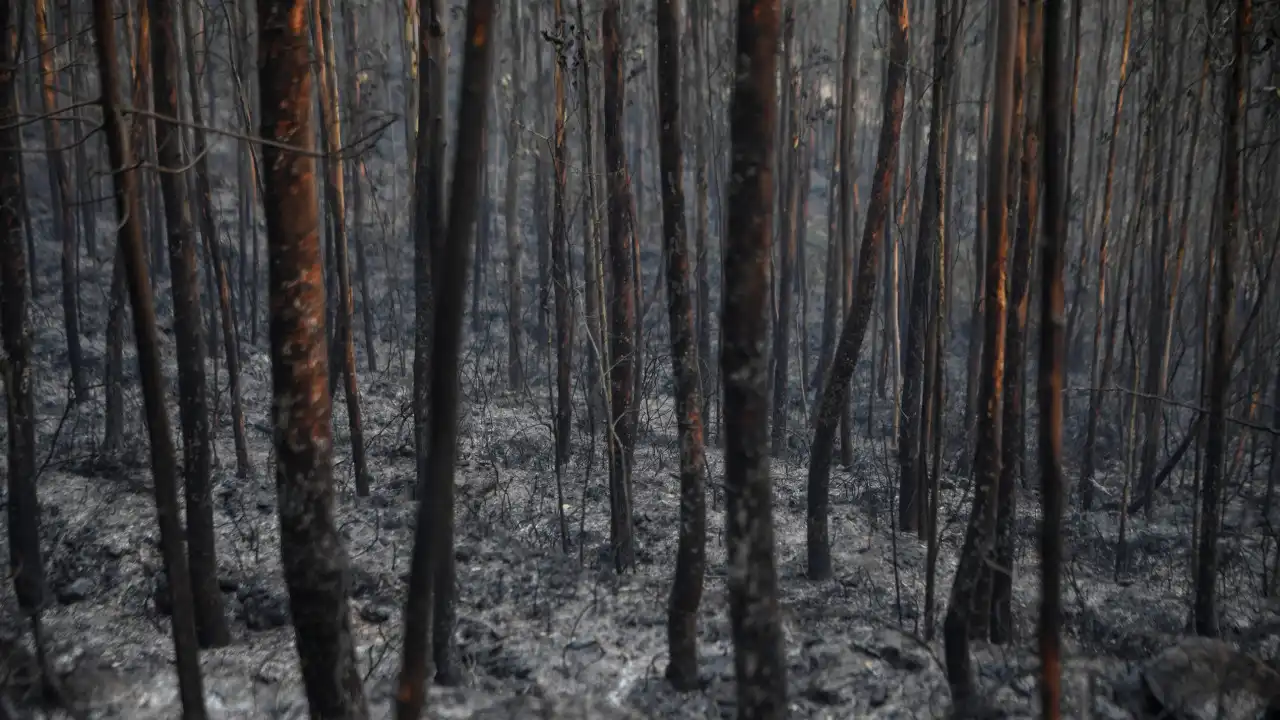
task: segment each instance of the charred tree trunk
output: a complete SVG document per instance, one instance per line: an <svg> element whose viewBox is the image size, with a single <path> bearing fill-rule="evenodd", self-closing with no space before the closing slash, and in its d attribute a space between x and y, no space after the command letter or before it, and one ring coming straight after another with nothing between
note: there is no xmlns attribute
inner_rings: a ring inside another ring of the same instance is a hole
<svg viewBox="0 0 1280 720"><path fill-rule="evenodd" d="M1201 528L1196 566L1194 611L1195 631L1202 636L1216 637L1219 631L1217 614L1218 538L1221 520L1219 507L1226 446L1226 407L1234 358L1230 346L1234 306L1236 302L1235 248L1240 219L1240 145L1249 77L1249 37L1252 18L1252 0L1238 0L1234 32L1234 60L1226 91L1223 148L1223 182L1219 214L1222 224L1217 244L1218 276L1214 326L1209 367L1208 399L1209 407L1205 444L1205 470L1201 486Z"/></svg>
<svg viewBox="0 0 1280 720"><path fill-rule="evenodd" d="M1069 174L1064 172L1070 147L1063 112L1064 43L1063 0L1045 0L1043 60L1042 109L1046 142L1043 163L1045 222L1041 259L1040 312L1040 349L1038 373L1038 442L1042 519L1039 542L1041 586L1038 631L1038 646L1041 660L1040 677L1041 714L1048 720L1058 720L1061 714L1061 602L1063 486L1063 397L1065 372L1064 261L1068 230ZM1081 3L1075 2L1073 22L1078 26Z"/></svg>
<svg viewBox="0 0 1280 720"><path fill-rule="evenodd" d="M315 159L311 154L312 126L310 59L305 0L259 0L261 135L274 144L263 145L264 203L268 237L270 324L274 396L273 407L281 552L302 675L312 716L364 719L369 717L353 642L347 596L349 559L334 517L335 485L332 470L331 395L327 392L328 360L324 326L325 301L320 259L318 202L314 191Z"/></svg>
<svg viewBox="0 0 1280 720"><path fill-rule="evenodd" d="M433 325L429 469L433 486L430 498L419 502L407 603L404 651L395 712L398 720L417 719L425 708L428 632L432 634L435 662L457 663L454 649L448 658L442 658L441 642L453 643L451 637L441 637L442 630L450 635L456 618L453 553L453 491L458 432L459 360L469 255L477 216L492 52L491 38L495 7L493 0L471 0L468 5L458 118L457 149L450 195L447 235L437 246L437 315ZM444 18L437 16L432 19L434 29ZM457 673L456 666L446 672ZM435 59L444 59L443 51Z"/></svg>
<svg viewBox="0 0 1280 720"><path fill-rule="evenodd" d="M76 229L69 174L60 148L62 144L59 122L51 116L57 110L58 79L54 67L53 39L51 35L47 0L36 0L34 14L41 83L42 110L47 117L44 123L46 142L46 159L49 169L53 227L61 245L61 274L63 318L74 403L80 403L89 398L89 390L83 367L83 356L80 342Z"/></svg>
<svg viewBox="0 0 1280 720"><path fill-rule="evenodd" d="M552 281L554 285L556 366L555 443L555 460L558 488L560 488L564 465L568 463L570 455L572 404L571 370L573 342L573 312L570 283L568 231L566 217L567 171L567 155L565 131L567 111L566 103L565 74L566 58L558 49L554 58L554 84L555 110L552 155L554 178L553 196L552 261ZM560 502L557 514L560 521L562 551L568 554L568 535L563 502ZM565 27L562 0L553 0L557 28Z"/></svg>
<svg viewBox="0 0 1280 720"><path fill-rule="evenodd" d="M1017 485L1020 480L1025 486L1025 419L1023 415L1026 368L1027 324L1033 246L1036 235L1039 207L1039 117L1037 103L1043 33L1043 2L1033 2L1030 19L1030 35L1020 40L1025 58L1023 114L1025 118L1019 174L1020 196L1011 265L1010 308L1007 319L1005 361L1005 385L1001 423L1001 462L997 503L995 546L989 625L990 638L995 644L1013 641L1012 591L1014 575Z"/></svg>
<svg viewBox="0 0 1280 720"><path fill-rule="evenodd" d="M705 464L697 351L686 232L683 182L684 172L681 140L680 91L681 66L678 0L659 0L656 4L658 48L660 155L663 204L663 247L667 268L668 302L673 371L676 382L677 421L680 446L680 473L681 495L679 536L675 574L668 606L668 629L669 663L665 676L680 690L696 690L699 686L697 654L697 615L702 596L706 559Z"/></svg>
<svg viewBox="0 0 1280 720"><path fill-rule="evenodd" d="M995 501L1000 472L1001 408L1006 322L1006 264L1008 249L1007 181L1008 159L1013 131L1015 62L1019 31L1019 0L1004 0L996 6L998 27L991 129L987 173L988 235L985 272L985 321L981 380L977 404L984 414L979 422L972 509L944 622L945 662L954 705L963 712L974 699L976 694L969 648L970 626L976 616L987 616L988 606L977 604L980 569L987 563L994 545Z"/></svg>
<svg viewBox="0 0 1280 720"><path fill-rule="evenodd" d="M45 574L40 541L40 510L37 492L35 408L32 393L32 336L28 305L28 268L20 215L23 191L21 168L22 139L19 128L18 81L21 12L11 0L1 0L0 5L0 205L0 336L5 354L0 369L5 395L8 450L7 511L10 574L21 613L32 620L37 651L44 660L40 636L40 615L46 603ZM48 30L42 17L44 2L37 4L37 23L42 59L42 76L50 78L44 62ZM48 103L53 93L47 84L43 92ZM74 233L74 223L63 232Z"/></svg>
<svg viewBox="0 0 1280 720"><path fill-rule="evenodd" d="M621 18L618 0L606 0L602 20L604 67L604 130L606 171L608 175L610 255L613 278L610 309L612 366L610 370L612 426L609 439L612 446L610 481L611 539L616 570L620 573L632 568L635 561L633 530L631 468L635 439L635 414L632 405L634 391L636 318L633 258L634 217L631 208L633 203L623 142L624 124L624 74L620 33Z"/></svg>
<svg viewBox="0 0 1280 720"><path fill-rule="evenodd" d="M522 235L518 209L520 166L520 120L524 97L523 82L522 28L520 23L521 3L513 1L509 8L512 49L511 84L512 99L510 104L507 140L507 160L504 199L505 232L507 255L507 325L508 337L507 370L508 387L515 391L524 385L523 360Z"/></svg>
<svg viewBox="0 0 1280 720"><path fill-rule="evenodd" d="M230 643L230 634L222 604L222 596L218 583L218 569L212 501L212 452L205 372L206 355L195 244L185 176L163 171L159 176L165 211L174 309L174 331L178 373L180 424L183 441L183 473L187 522L187 547L198 637L201 647L220 647ZM157 114L177 118L181 63L177 39L178 29L172 0L147 0L155 24L152 35L153 99ZM185 168L188 162L182 146L181 129L174 123L156 121L155 130L159 166L172 169Z"/></svg>
<svg viewBox="0 0 1280 720"><path fill-rule="evenodd" d="M904 103L909 24L905 0L889 0L888 16L894 19L884 77L883 115L873 185L860 248L856 298L847 308L847 316L817 412L809 466L807 520L808 576L814 580L829 579L832 574L828 521L829 511L829 474L835 433L871 315L880 271L879 260L889 214L889 205L900 138Z"/></svg>
<svg viewBox="0 0 1280 720"><path fill-rule="evenodd" d="M134 326L151 454L155 500L159 522L161 550L169 586L172 609L171 620L183 715L186 720L207 718L202 687L192 590L184 548L183 530L177 500L177 463L164 402L166 397L153 299L148 278L148 252L143 239L137 172L129 137L118 106L121 95L114 13L109 0L93 0L93 25L101 88L101 103L110 165L114 174L116 214L120 220L118 262L126 275L133 310Z"/></svg>
<svg viewBox="0 0 1280 720"><path fill-rule="evenodd" d="M773 162L776 137L777 101L775 84L779 22L778 0L742 0L738 1L736 75L730 110L732 154L728 199L729 213L723 266L724 276L722 375L724 381L726 529L729 560L729 594L739 719L772 720L787 717L786 665L773 546L772 495L768 453L768 359L766 348L773 196Z"/></svg>
<svg viewBox="0 0 1280 720"><path fill-rule="evenodd" d="M313 0L316 16L314 27L320 84L320 106L326 131L323 135L326 143L327 156L324 163L329 180L324 184L329 218L333 233L334 269L338 284L334 361L339 365L344 386L357 496L363 497L369 495L369 477L366 458L355 362L354 339L354 318L345 199L345 185L340 155L342 139L331 14L331 0ZM331 373L331 392L336 375Z"/></svg>

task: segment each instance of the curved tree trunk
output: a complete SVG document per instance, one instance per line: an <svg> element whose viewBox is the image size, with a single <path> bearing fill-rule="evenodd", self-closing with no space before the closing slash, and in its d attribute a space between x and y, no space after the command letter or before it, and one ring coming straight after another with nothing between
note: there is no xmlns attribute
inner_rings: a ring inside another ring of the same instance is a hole
<svg viewBox="0 0 1280 720"><path fill-rule="evenodd" d="M847 316L817 412L809 465L807 529L808 575L813 580L829 579L832 574L828 521L829 511L829 476L835 433L871 315L880 273L879 262L887 221L903 115L909 28L907 9L904 0L889 0L889 17L894 18L891 28L889 52L885 66L883 113L872 191L862 238L857 276L857 296L847 308ZM842 170L842 182L846 182L844 173L852 169L847 167Z"/></svg>
<svg viewBox="0 0 1280 720"><path fill-rule="evenodd" d="M109 0L93 0L93 26L101 86L103 122L111 168L118 169L114 174L116 212L120 222L118 261L125 272L133 310L134 326L151 454L155 500L159 523L161 551L168 580L172 608L171 621L184 720L197 720L207 717L202 689L193 599L177 496L177 463L165 403L166 394L151 286L148 281L147 252L142 233L138 181L130 139L119 110L120 86L113 7Z"/></svg>

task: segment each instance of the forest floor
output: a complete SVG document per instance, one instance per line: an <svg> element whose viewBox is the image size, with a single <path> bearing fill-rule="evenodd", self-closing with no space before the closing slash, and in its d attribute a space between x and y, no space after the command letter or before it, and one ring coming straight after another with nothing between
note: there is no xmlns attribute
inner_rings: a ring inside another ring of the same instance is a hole
<svg viewBox="0 0 1280 720"><path fill-rule="evenodd" d="M677 538L678 493L676 429L669 402L653 401L642 410L634 479L639 566L634 573L615 577L608 554L606 473L579 417L573 457L562 482L571 552L561 552L545 403L545 387L524 393L501 392L500 339L478 335L467 347L457 496L458 638L466 676L464 687L432 690L433 717L733 718L733 675L724 568L722 454L709 447L709 563L699 625L703 691L679 695L665 681L665 613ZM145 719L178 717L171 636L164 612L158 537L136 377L129 376L127 453L110 463L97 456L102 421L100 397L68 409L63 381L66 370L56 298L47 290L35 304L38 443L43 461L39 482L48 579L55 601L45 615L53 665L92 717ZM816 584L804 578L805 438L773 463L776 552L793 718L922 718L943 716L950 704L938 639L923 643L925 547L916 537L889 528L893 449L887 439L867 439L861 431L853 466L834 473L832 519L836 579ZM214 718L299 718L307 716L279 562L270 437L270 360L264 346L244 343L242 368L253 473L236 480L225 390L220 399L214 497L224 598L235 636L232 646L201 653L208 706ZM1151 518L1130 519L1130 565L1118 583L1113 575L1117 488L1106 487L1098 511L1068 517L1066 694L1069 717L1130 718L1120 693L1139 663L1185 631L1187 519L1163 493ZM338 519L352 559L351 615L374 717L389 717L392 682L399 668L401 620L415 517L406 489L413 472L408 378L384 346L381 373L360 375L373 490L369 498L354 497L344 405L335 400L335 474L340 484ZM1035 548L1040 504L1033 483L1019 492L1018 551L1014 592L1015 643L974 646L979 679L996 718L1036 716L1034 633L1038 597ZM1275 653L1276 636L1254 632L1275 620L1245 571L1257 557L1241 524L1258 520L1238 511L1228 515L1224 559L1224 626L1263 653ZM964 481L944 478L937 608L944 609L969 506ZM11 587L4 582L1 648L12 657L26 653ZM85 338L93 372L99 372L104 328L91 326ZM106 262L84 268L86 287L105 288ZM86 291L86 315L104 317L100 294ZM651 351L650 367L664 367L665 358Z"/></svg>

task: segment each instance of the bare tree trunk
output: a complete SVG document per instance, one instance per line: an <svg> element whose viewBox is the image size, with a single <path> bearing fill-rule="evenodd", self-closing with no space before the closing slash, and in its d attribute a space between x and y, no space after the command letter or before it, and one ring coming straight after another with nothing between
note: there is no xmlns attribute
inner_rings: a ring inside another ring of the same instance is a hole
<svg viewBox="0 0 1280 720"><path fill-rule="evenodd" d="M147 250L143 240L137 174L134 157L118 105L121 93L113 9L109 0L93 0L93 27L101 87L103 122L114 179L116 212L120 222L118 259L126 273L133 311L134 325L150 447L155 500L160 530L160 542L172 605L171 622L184 720L199 720L207 717L201 681L193 596L184 548L183 531L177 499L177 463L164 402L166 397L151 287L148 281Z"/></svg>
<svg viewBox="0 0 1280 720"><path fill-rule="evenodd" d="M610 436L612 462L610 475L611 539L616 570L620 573L632 568L635 561L633 532L631 466L635 440L635 414L632 405L634 389L636 312L633 259L634 216L630 209L633 202L629 181L623 137L624 84L620 27L621 20L618 0L606 0L602 18L605 96L604 101L606 171L608 175L610 253L613 285L610 313L611 329L611 354L614 364L610 369L612 425Z"/></svg>
<svg viewBox="0 0 1280 720"><path fill-rule="evenodd" d="M809 465L807 529L808 577L814 580L828 579L832 575L830 542L828 531L830 466L835 433L872 312L879 274L879 258L886 228L903 113L909 26L905 0L889 0L888 15L894 19L884 77L883 115L871 195L862 239L857 277L857 295L853 303L847 305L847 316L817 412Z"/></svg>
<svg viewBox="0 0 1280 720"><path fill-rule="evenodd" d="M771 249L774 144L776 140L777 99L775 86L779 15L777 0L738 0L736 75L730 110L732 156L728 200L729 212L724 259L724 295L722 370L725 388L725 450L726 534L730 561L729 592L739 719L744 720L774 720L788 714L786 671L773 544L772 493L768 455L768 358L765 351L769 289L768 268Z"/></svg>
<svg viewBox="0 0 1280 720"><path fill-rule="evenodd" d="M35 21L41 88L42 110L48 117L44 123L46 142L46 160L49 166L50 190L54 232L59 238L61 249L62 305L73 398L76 403L84 402L89 396L88 384L84 374L79 327L76 227L72 206L73 201L67 168L60 148L62 143L59 124L51 115L57 108L58 81L53 65L54 59L47 0L35 0Z"/></svg>
<svg viewBox="0 0 1280 720"><path fill-rule="evenodd" d="M203 129L198 90L198 81L193 44L194 33L185 2L179 2L178 7L187 40L185 49L188 85L193 122L196 127L192 128L196 194L195 201L198 209L199 227L207 259L214 271L218 292L223 345L231 399L233 433L237 460L236 476L243 479L252 475L252 466L249 458L242 401L238 331L235 320L229 281L213 214L207 155L207 141Z"/></svg>
<svg viewBox="0 0 1280 720"><path fill-rule="evenodd" d="M554 285L556 353L557 361L556 375L555 438L555 462L558 488L560 488L563 469L570 457L572 398L571 375L573 340L573 310L570 292L568 231L566 218L567 166L565 129L567 112L564 72L567 60L556 45L554 76L555 111L552 156L554 177L552 245L552 281ZM562 497L557 512L560 523L562 551L569 553L568 534ZM553 0L556 27L565 27L562 0Z"/></svg>
<svg viewBox="0 0 1280 720"><path fill-rule="evenodd" d="M1008 249L1007 173L1014 114L1015 57L1019 38L1019 0L1004 0L997 5L998 27L991 129L987 175L988 230L984 288L986 297L982 371L977 404L984 414L979 423L972 508L944 622L945 662L954 705L962 712L973 702L976 693L969 649L970 626L976 617L986 617L989 606L977 604L980 570L993 550L996 490L1000 474L1001 406L1006 324L1005 274Z"/></svg>
<svg viewBox="0 0 1280 720"><path fill-rule="evenodd" d="M524 60L521 49L523 29L520 24L521 3L513 2L509 7L512 50L511 83L512 98L509 111L504 209L507 256L507 320L508 342L507 369L508 387L514 391L524 385L523 360L522 239L518 208L520 168L520 120L524 97L522 80Z"/></svg>
<svg viewBox="0 0 1280 720"><path fill-rule="evenodd" d="M1110 365L1100 356L1103 350L1102 337L1106 305L1106 285L1107 259L1115 168L1118 146L1117 139L1120 127L1129 58L1134 0L1127 0L1119 73L1119 81L1113 113L1112 130L1108 143L1108 157L1104 188L1102 216L1100 222L1097 299L1093 345L1093 358L1092 381L1090 385L1090 405L1081 465L1081 501L1083 510L1091 510L1093 500L1095 463L1094 451L1098 424L1102 410L1103 394L1101 389L1103 370Z"/></svg>
<svg viewBox="0 0 1280 720"><path fill-rule="evenodd" d="M777 315L773 333L773 387L771 443L772 452L776 457L785 451L787 432L790 334L795 302L792 281L796 260L799 229L804 220L801 216L801 175L809 171L801 144L800 113L800 87L791 56L794 52L793 30L784 30L782 86L789 99L784 104L787 115L780 173L783 177L780 200L781 204L779 261L774 284L777 300ZM794 27L794 20L787 26Z"/></svg>
<svg viewBox="0 0 1280 720"><path fill-rule="evenodd" d="M331 396L327 391L328 354L324 335L324 291L320 265L318 202L314 190L315 161L312 156L310 51L306 25L306 0L259 0L261 129L265 139L297 148L289 151L277 143L263 146L264 202L268 239L275 443L281 552L303 679L312 716L364 719L369 717L353 643L347 596L349 559L334 517L335 485L332 470Z"/></svg>
<svg viewBox="0 0 1280 720"><path fill-rule="evenodd" d="M695 210L694 249L695 255L697 348L701 386L701 400L699 407L704 413L708 411L717 386L715 372L716 368L711 349L711 293L709 243L709 174L707 148L709 144L709 117L711 112L710 91L706 67L706 42L704 31L705 16L712 14L699 3L688 4L693 65L694 154Z"/></svg>
<svg viewBox="0 0 1280 720"><path fill-rule="evenodd" d="M324 134L328 156L325 161L328 180L325 187L329 218L334 235L335 272L338 283L337 329L334 335L334 357L343 375L357 497L369 495L369 477L366 459L354 353L354 317L348 253L349 245L346 218L344 178L340 156L342 137L338 108L339 104L331 13L331 0L313 0L315 12L314 33L320 83L320 105L326 130Z"/></svg>
<svg viewBox="0 0 1280 720"><path fill-rule="evenodd" d="M194 233L187 194L186 178L171 171L158 173L166 216L174 312L174 331L177 360L188 551L198 637L201 647L222 647L231 641L218 584L218 568L212 504L212 451L205 374L205 349ZM180 114L177 102L180 87L181 59L177 42L178 26L174 5L168 0L147 0L156 26L152 38L153 98L157 114L177 118ZM155 122L158 164L165 168L185 168L188 162L182 147L181 129L175 123Z"/></svg>
<svg viewBox="0 0 1280 720"><path fill-rule="evenodd" d="M356 278L361 296L361 314L364 333L364 344L370 373L377 373L376 342L377 335L368 281L366 247L367 235L364 231L365 209L365 195L361 179L365 174L365 164L362 157L357 157L352 160L351 177L353 203L352 240L356 257ZM346 70L348 105L352 120L352 127L361 128L360 116L362 71L359 60L359 33L357 9L351 0L345 0L342 5L346 47L348 61Z"/></svg>
<svg viewBox="0 0 1280 720"><path fill-rule="evenodd" d="M447 235L437 246L437 315L433 324L429 469L432 482L431 496L419 502L406 613L405 641L395 714L398 720L417 719L426 706L427 638L431 634L439 680L452 681L453 677L439 678L439 671L455 674L460 668L441 669L441 643L452 645L451 637L441 637L442 630L451 636L456 616L456 592L454 586L454 468L458 437L459 363L468 261L477 214L492 55L491 28L495 13L494 0L471 0L468 4L458 120L457 149L450 196ZM432 34L441 30L433 60L444 60L443 31L444 16L435 14L443 4L433 0ZM456 650L450 650L447 662L456 663Z"/></svg>
<svg viewBox="0 0 1280 720"><path fill-rule="evenodd" d="M854 238L858 197L857 171L856 167L858 115L857 108L861 62L859 43L861 35L861 17L857 0L847 0L845 13L844 48L842 71L841 129L837 141L839 148L839 175L840 219L842 294L841 314L847 324L854 299ZM840 407L841 465L851 468L853 461L853 420L851 394L846 391ZM829 382L824 375L818 393L823 393ZM815 411L820 411L822 404L820 398L815 403Z"/></svg>
<svg viewBox="0 0 1280 720"><path fill-rule="evenodd" d="M1043 162L1045 222L1041 261L1040 351L1038 373L1038 443L1042 516L1039 547L1041 584L1038 632L1038 647L1041 659L1040 676L1041 713L1046 720L1057 720L1061 716L1062 524L1064 501L1062 426L1065 367L1064 264L1070 191L1069 159L1070 148L1063 114L1063 0L1046 0L1043 11L1045 15L1043 58L1042 113L1046 140ZM1073 22L1078 29L1081 2L1075 2ZM1076 51L1076 74L1078 70L1078 45ZM1071 100L1074 108L1074 79Z"/></svg>
<svg viewBox="0 0 1280 720"><path fill-rule="evenodd" d="M936 7L933 47L933 82L923 199L910 296L902 397L902 419L898 441L899 481L898 528L904 532L914 532L922 528L921 500L928 501L922 479L928 475L920 460L929 447L923 427L928 421L925 382L927 362L925 347L929 326L931 305L942 300L933 296L938 283L934 273L943 273L942 264L935 265L945 240L938 228L942 226L946 190L941 173L945 168L945 104L949 95L949 72L955 59L950 36L951 11L947 0L939 0ZM941 432L941 427L935 427L932 432Z"/></svg>
<svg viewBox="0 0 1280 720"><path fill-rule="evenodd" d="M21 165L22 139L18 123L20 115L17 94L22 12L12 0L0 0L0 335L5 353L0 368L6 400L6 422L8 451L7 510L9 557L8 571L22 614L32 620L37 652L44 659L40 633L40 616L47 600L40 533L41 514L37 492L35 407L32 392L32 335L28 296L29 275L20 214L23 192ZM35 7L46 108L53 98L50 67L46 67L48 36L43 1ZM73 237L74 221L62 231ZM48 134L50 147L57 147L54 133ZM68 206L65 192L61 198L64 211ZM59 187L66 190L64 173Z"/></svg>
<svg viewBox="0 0 1280 720"><path fill-rule="evenodd" d="M1201 488L1201 508L1202 522L1196 567L1194 614L1196 633L1203 636L1217 636L1219 631L1217 610L1218 540L1220 524L1219 507L1226 439L1226 406L1233 364L1229 342L1236 298L1235 247L1240 218L1240 145L1249 75L1250 27L1252 20L1252 0L1238 0L1234 33L1234 61L1226 93L1223 147L1223 183L1220 214L1222 226L1218 240L1218 278L1214 328L1210 361L1209 408L1205 448L1205 472Z"/></svg>

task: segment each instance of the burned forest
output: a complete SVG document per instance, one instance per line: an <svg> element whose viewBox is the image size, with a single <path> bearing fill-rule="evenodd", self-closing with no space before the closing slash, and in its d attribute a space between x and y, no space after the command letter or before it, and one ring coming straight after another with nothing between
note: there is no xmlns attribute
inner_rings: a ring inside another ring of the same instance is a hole
<svg viewBox="0 0 1280 720"><path fill-rule="evenodd" d="M9 566L0 588L0 720L234 718L557 720L949 718L1280 719L1280 14L1272 0L0 0L0 273L1 519Z"/></svg>

